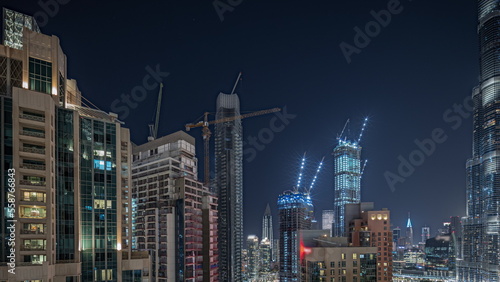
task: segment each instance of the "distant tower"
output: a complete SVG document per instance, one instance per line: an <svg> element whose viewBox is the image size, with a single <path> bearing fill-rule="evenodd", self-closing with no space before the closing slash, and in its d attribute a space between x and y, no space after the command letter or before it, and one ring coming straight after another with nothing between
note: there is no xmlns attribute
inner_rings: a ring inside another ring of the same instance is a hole
<svg viewBox="0 0 500 282"><path fill-rule="evenodd" d="M263 218L262 223L262 239L268 238L271 243L271 247L272 249L273 236L274 238L273 233L272 216L269 204L267 204Z"/></svg>
<svg viewBox="0 0 500 282"><path fill-rule="evenodd" d="M408 219L406 229L406 241L407 239L406 246L407 248L411 248L412 247L414 242L413 239L413 229L410 217L410 213L408 213Z"/></svg>
<svg viewBox="0 0 500 282"><path fill-rule="evenodd" d="M332 236L332 230L334 219L334 211L332 210L323 210L322 215L322 229L325 230L330 230L330 236Z"/></svg>
<svg viewBox="0 0 500 282"><path fill-rule="evenodd" d="M247 270L248 274L247 278L253 278L257 277L258 273L260 270L260 261L259 242L259 238L255 235L249 235L247 239L248 261L248 266Z"/></svg>
<svg viewBox="0 0 500 282"><path fill-rule="evenodd" d="M264 215L262 221L262 240L266 239L266 237L269 241L270 247L270 251L271 261L274 256L273 252L274 238L274 233L272 221L272 216L270 207L268 202L266 207Z"/></svg>
<svg viewBox="0 0 500 282"><path fill-rule="evenodd" d="M399 241L401 237L401 229L398 227L397 227L393 229L393 241L396 245L397 246L399 245Z"/></svg>
<svg viewBox="0 0 500 282"><path fill-rule="evenodd" d="M361 147L359 145L367 120L366 118L358 140L350 140L346 138L342 138L343 131L338 139L338 146L333 150L334 160L334 210L335 218L333 226L333 235L336 237L341 237L346 236L345 209L345 204L359 204L361 200L361 178L362 174L361 161Z"/></svg>
<svg viewBox="0 0 500 282"><path fill-rule="evenodd" d="M422 227L422 235L421 233L422 241L420 242L425 243L427 239L430 239L430 227L426 226Z"/></svg>
<svg viewBox="0 0 500 282"><path fill-rule="evenodd" d="M300 263L298 239L299 234L299 230L307 230L311 228L312 215L313 211L313 207L311 199L308 193L293 191L287 191L279 196L278 201L280 232L279 249L280 281L284 282L295 281L301 281L301 267Z"/></svg>
<svg viewBox="0 0 500 282"><path fill-rule="evenodd" d="M272 253L271 245L271 241L267 238L265 238L261 240L259 248L260 254L260 272L270 272L271 270L272 262L271 251Z"/></svg>
<svg viewBox="0 0 500 282"><path fill-rule="evenodd" d="M236 120L215 124L215 183L218 194L219 222L219 272L221 281L227 281L242 282L242 259L241 254L243 247L243 174L242 168L243 164L243 142L241 118ZM240 116L240 105L238 96L235 94L226 94L220 93L217 99L217 106L216 119L222 119L226 117Z"/></svg>

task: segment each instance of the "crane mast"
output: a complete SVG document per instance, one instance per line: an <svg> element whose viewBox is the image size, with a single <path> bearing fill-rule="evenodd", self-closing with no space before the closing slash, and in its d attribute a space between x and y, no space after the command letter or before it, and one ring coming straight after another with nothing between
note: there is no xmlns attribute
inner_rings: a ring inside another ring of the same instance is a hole
<svg viewBox="0 0 500 282"><path fill-rule="evenodd" d="M149 124L150 136L148 137L148 141L151 141L156 139L157 137L159 124L159 120L161 108L162 94L163 85L164 84L160 83L160 88L158 96L157 107L155 114L155 119L154 124Z"/></svg>

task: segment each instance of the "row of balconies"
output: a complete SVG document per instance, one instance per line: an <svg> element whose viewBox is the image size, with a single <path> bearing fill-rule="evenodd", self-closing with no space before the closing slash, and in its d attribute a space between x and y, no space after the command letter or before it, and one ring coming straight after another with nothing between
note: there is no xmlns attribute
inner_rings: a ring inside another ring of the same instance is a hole
<svg viewBox="0 0 500 282"><path fill-rule="evenodd" d="M29 136L32 137L45 138L45 133L43 132L30 131L26 130L21 130L21 135Z"/></svg>
<svg viewBox="0 0 500 282"><path fill-rule="evenodd" d="M19 166L22 168L27 169L39 170L43 170L42 171L46 169L46 165L36 164L31 164L23 163Z"/></svg>
<svg viewBox="0 0 500 282"><path fill-rule="evenodd" d="M45 149L33 147L29 147L23 146L21 150L24 152L37 154L41 154L44 155L45 153Z"/></svg>
<svg viewBox="0 0 500 282"><path fill-rule="evenodd" d="M20 113L20 118L26 119L29 120L36 121L44 123L45 121L45 117L41 115L37 115L28 113L26 112L22 112L24 113Z"/></svg>

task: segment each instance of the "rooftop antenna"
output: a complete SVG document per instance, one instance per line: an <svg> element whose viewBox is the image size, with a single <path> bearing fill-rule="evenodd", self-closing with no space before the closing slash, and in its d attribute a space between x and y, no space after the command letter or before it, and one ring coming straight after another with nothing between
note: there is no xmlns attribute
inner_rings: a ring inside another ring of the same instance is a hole
<svg viewBox="0 0 500 282"><path fill-rule="evenodd" d="M350 119L347 119L347 120L343 128L341 133L340 134L339 136L338 134L337 140L341 140L343 134L346 128L350 121Z"/></svg>
<svg viewBox="0 0 500 282"><path fill-rule="evenodd" d="M313 188L315 183L317 179L317 177L323 165L323 163L325 156L324 156L321 161L318 167L314 177L312 181L308 191L306 192L310 193Z"/></svg>
<svg viewBox="0 0 500 282"><path fill-rule="evenodd" d="M359 136L358 139L357 143L359 144L361 140L363 134L366 127L366 125L368 120L367 116L364 120L364 122Z"/></svg>
<svg viewBox="0 0 500 282"><path fill-rule="evenodd" d="M302 180L304 167L305 167L305 160L306 152L305 152L301 162L301 165L298 179L296 189L297 192L300 188L300 185Z"/></svg>

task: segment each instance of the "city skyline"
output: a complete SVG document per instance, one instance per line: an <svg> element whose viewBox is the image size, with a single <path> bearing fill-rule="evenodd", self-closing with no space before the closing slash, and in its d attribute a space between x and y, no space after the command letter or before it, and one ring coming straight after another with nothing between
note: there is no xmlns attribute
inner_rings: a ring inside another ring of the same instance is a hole
<svg viewBox="0 0 500 282"><path fill-rule="evenodd" d="M405 27L417 28L410 21L420 16L425 6L421 3L403 3L403 13L393 16L391 20L402 24L389 24L360 54L353 56L350 64L346 63L337 43L352 41L354 26L362 26L370 20L370 10L386 9L387 1L377 1L357 9L350 4L317 4L328 8L328 13L338 13L345 22L332 34L308 21L317 8L308 7L299 15L303 26L297 25L284 29L283 38L291 39L287 33L298 29L300 38L308 38L308 33L302 31L314 28L322 38L332 37L327 44L331 49L321 47L317 55L306 45L294 48L308 50L300 56L310 57L312 61L294 57L291 51L279 51L272 48L268 53L261 51L268 45L251 44L254 48L245 47L244 37L232 34L232 22L238 31L262 42L270 38L262 33L253 33L246 24L252 11L265 13L262 22L269 18L268 12L246 3L225 16L225 21L220 23L216 13L205 8L191 9L181 4L173 9L184 12L159 24L155 32L166 26L187 24L176 33L169 29L172 40L165 40L168 51L163 52L159 46L151 45L151 53L127 61L124 51L109 52L110 44L93 23L88 30L79 29L70 19L83 6L75 1L60 6L58 12L41 25L42 32L59 36L69 59L68 73L77 78L86 97L107 113L117 108L112 105L125 105L120 99L122 93L128 94L137 85L142 85L144 75L161 76L166 94L160 126L160 137L182 129L183 124L193 120L205 111L215 111L214 102L219 92L230 93L237 73L243 70L243 78L237 92L240 99L242 112L280 106L283 113L243 121L243 202L256 203L243 206L244 224L241 240L251 234L260 234L262 212L269 201L273 215L277 210L276 197L293 186L296 178L297 163L304 151L308 151L308 161L316 163L326 154L324 172L311 195L317 220L321 219L321 210L332 209L333 166L331 152L336 144L335 137L347 117L359 117L357 124L366 116L371 117L362 157L369 160L363 180L361 199L377 202L377 208L388 207L391 211L393 227L404 226L406 214L411 211L414 232L429 225L434 237L442 221L450 217L465 215L465 174L463 164L472 145L472 118L464 118L459 121L447 119L455 113L453 104L462 104L474 85L478 73L474 58L474 31L470 26L474 19L464 6L456 16L462 35L453 32L449 35L463 46L450 52L456 55L445 54L436 68L444 73L440 80L449 87L437 83L438 72L410 72L406 77L396 72L405 53L397 52L377 58L380 48L396 48L400 36L404 42L414 42L403 33ZM157 88L153 88L135 107L129 106L124 127L130 129L132 143L141 144L146 142L148 122L156 100ZM413 171L404 176L398 171L401 161L420 148L417 144L432 137L436 128L443 128L447 138L446 143L437 143L434 151L426 156L422 165L415 166ZM235 41L236 50L250 52L248 58L235 60L234 50L216 56L223 62L218 65L208 58L199 61L200 67L188 60L190 54L212 52L223 46L215 43L204 50L191 44L197 40L204 42ZM112 69L126 66L127 74L117 71L104 74L84 61L90 52ZM419 30L419 36L429 33L430 38L438 37L438 31L452 29L446 25L431 33L430 26L443 22L434 14ZM87 35L93 28L98 43L90 43L87 49L76 46L81 38L77 31ZM31 7L7 1L6 6L27 14L34 14L41 8L35 4ZM308 66L315 71L300 83L297 74L290 73L284 66L294 69ZM126 14L130 14L130 8L117 6L116 21L101 24L102 31L108 30ZM330 62L341 65L347 71L341 75L341 67L322 74L326 68L319 56ZM252 60L261 62L265 58L277 64L271 70L261 70ZM385 176L387 172L395 173L405 181L397 181L392 190ZM199 157L203 153L201 133L192 131ZM109 36L119 42L131 34L124 29ZM280 16L286 23L298 9L298 4L293 1L291 11ZM355 74L365 79L367 85L347 85ZM450 66L456 56L464 57L463 68ZM349 21L343 12L335 12L334 7L357 14ZM220 31L222 35L199 35L209 28ZM217 74L202 74L211 65L217 65ZM102 17L102 12L83 9L89 16ZM172 46L177 39L188 50L184 51ZM405 86L414 84L415 77L423 81L409 91ZM262 142L262 137L272 131L271 141ZM430 56L431 52L425 49L415 56ZM264 31L267 25L258 21L257 30ZM134 29L141 37L154 34ZM194 85L185 84L189 72ZM421 70L426 70L426 64L415 62ZM434 208L432 213L421 207L430 205ZM273 2L267 8L272 11L278 8ZM273 131L280 121L284 129ZM311 35L317 47L321 40ZM280 54L272 61L270 54ZM271 33L282 33L270 27ZM366 94L370 88L375 89L370 95ZM411 97L412 105L404 102ZM395 77L392 83L385 77ZM432 198L446 199L443 203ZM390 75L379 76L379 71ZM275 217L273 225L279 226ZM379 102L373 96L382 97ZM188 36L188 31L197 31Z"/></svg>

